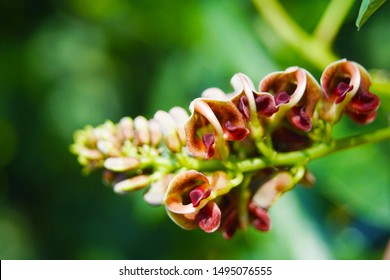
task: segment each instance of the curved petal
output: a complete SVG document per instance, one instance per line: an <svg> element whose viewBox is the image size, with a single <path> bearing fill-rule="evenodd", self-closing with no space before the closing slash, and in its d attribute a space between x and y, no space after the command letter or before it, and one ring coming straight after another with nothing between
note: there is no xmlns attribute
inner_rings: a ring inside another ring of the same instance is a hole
<svg viewBox="0 0 390 280"><path fill-rule="evenodd" d="M198 223L196 219L196 213L186 214L179 214L169 211L167 211L168 216L179 226L184 229L188 230L192 230L197 228L198 227Z"/></svg>
<svg viewBox="0 0 390 280"><path fill-rule="evenodd" d="M273 95L275 98L283 94L284 97L286 93L290 96L289 101L279 104L280 108L281 109L285 110L294 106L298 104L302 97L304 93L306 88L307 82L306 74L304 70L298 67L289 67L284 71L274 72L269 74L260 82L259 87L259 92L267 92ZM287 98L282 98L285 100Z"/></svg>
<svg viewBox="0 0 390 280"><path fill-rule="evenodd" d="M290 122L296 129L307 132L311 130L312 126L312 120L317 104L321 97L322 92L321 88L319 84L311 74L307 70L302 69L306 76L306 81L307 81L305 90L300 100L292 109L288 111L287 116Z"/></svg>
<svg viewBox="0 0 390 280"><path fill-rule="evenodd" d="M311 118L312 118L317 105L320 99L322 94L322 90L320 85L317 81L308 71L304 70L306 77L306 81L307 81L305 90L303 95L301 99L298 103L297 106L304 106L305 108L305 113Z"/></svg>
<svg viewBox="0 0 390 280"><path fill-rule="evenodd" d="M187 230L191 230L195 229L199 226L200 229L207 233L211 233L215 231L220 227L221 221L221 211L216 203L210 200L199 212L194 213L184 214L179 214L172 212L168 211L168 215L176 224L182 228Z"/></svg>
<svg viewBox="0 0 390 280"><path fill-rule="evenodd" d="M201 95L202 98L206 98L218 100L227 100L228 98L228 97L221 89L214 87L204 90L203 93Z"/></svg>
<svg viewBox="0 0 390 280"><path fill-rule="evenodd" d="M192 109L193 112L185 126L186 140L186 146L188 150L193 156L198 157L209 158L211 154L214 155L214 151L215 133L213 127L205 116L199 113ZM206 137L214 139L212 145L209 145L209 142L205 143L204 135L211 135ZM227 153L226 147L223 152ZM219 131L222 131L222 128L219 128ZM218 149L218 154L220 152ZM216 156L219 157L219 154Z"/></svg>

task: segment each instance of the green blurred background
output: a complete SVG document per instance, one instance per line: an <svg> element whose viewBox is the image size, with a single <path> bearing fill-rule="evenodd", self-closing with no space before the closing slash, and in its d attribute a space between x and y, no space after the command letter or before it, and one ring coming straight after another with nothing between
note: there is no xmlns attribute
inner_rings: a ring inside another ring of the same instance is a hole
<svg viewBox="0 0 390 280"><path fill-rule="evenodd" d="M311 189L300 187L285 195L272 209L273 229L268 233L261 233L252 229L238 233L231 241L225 241L219 233L206 234L198 230L185 232L168 219L164 209L151 207L142 200L142 192L120 196L103 184L99 171L85 178L75 157L69 152L73 131L88 124L97 125L108 119L115 121L126 115L152 117L157 109L167 110L177 105L187 108L190 101L207 88L216 86L230 92L229 80L235 72L243 72L250 76L256 84L269 72L295 65L305 66L318 79L321 73L281 40L257 12L251 1L204 1L56 0L15 0L0 2L0 259L380 259L390 236L390 152L389 141L345 151L311 163L310 168L317 178L317 184ZM390 6L387 2L358 33L354 24L358 13L360 1L356 1L336 39L334 49L338 56L357 61L369 69L379 68L390 72ZM328 3L322 1L281 1L292 16L307 31L312 31ZM366 127L360 127L345 119L337 126L336 135L343 136L389 126L389 97L381 96L383 101L376 122Z"/></svg>

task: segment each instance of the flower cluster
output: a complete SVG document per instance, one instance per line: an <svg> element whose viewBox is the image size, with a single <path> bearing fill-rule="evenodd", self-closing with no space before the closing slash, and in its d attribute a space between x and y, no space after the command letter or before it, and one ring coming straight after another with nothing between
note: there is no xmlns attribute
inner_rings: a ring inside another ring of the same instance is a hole
<svg viewBox="0 0 390 280"><path fill-rule="evenodd" d="M331 128L336 124L344 113L360 124L368 124L374 120L380 102L377 96L369 92L371 82L368 72L358 64L344 59L330 64L323 73L319 84L308 71L299 67L291 67L283 71L271 73L262 79L257 90L247 75L238 73L231 80L233 93L226 93L216 88L209 88L190 104L190 115L183 108L175 107L168 112L158 111L150 121L141 116L135 118L125 117L117 124L107 122L95 128L88 127L75 133L75 142L71 147L86 170L103 169L105 181L112 185L116 192L122 193L145 188L144 200L153 205L165 205L168 215L177 225L188 230L198 228L206 232L220 230L226 239L232 238L237 229L244 229L251 225L261 231L269 231L271 223L268 211L281 195L299 183L313 184L314 179L306 167L309 158L293 157L294 152L307 150L323 144L332 144Z"/></svg>

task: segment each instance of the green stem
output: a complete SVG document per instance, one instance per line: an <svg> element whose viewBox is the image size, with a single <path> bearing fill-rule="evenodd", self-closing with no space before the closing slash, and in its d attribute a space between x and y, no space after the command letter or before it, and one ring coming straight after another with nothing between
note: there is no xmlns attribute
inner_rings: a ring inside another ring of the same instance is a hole
<svg viewBox="0 0 390 280"><path fill-rule="evenodd" d="M329 46L311 36L300 27L289 15L283 8L277 0L253 0L256 7L263 17L279 35L279 36L294 48L308 61L321 70L322 70L331 62L338 60L337 56L334 55Z"/></svg>
<svg viewBox="0 0 390 280"><path fill-rule="evenodd" d="M335 145L332 151L333 152L346 149L355 147L363 144L380 142L381 141L390 139L390 125L389 127L383 128L370 133L361 134L356 136L347 137L339 140L335 142Z"/></svg>
<svg viewBox="0 0 390 280"><path fill-rule="evenodd" d="M309 148L305 150L286 153L278 153L270 163L260 158L248 159L237 163L237 167L242 172L248 172L258 170L267 167L275 166L292 165L303 162L316 159L338 151L343 150L370 143L374 143L388 139L390 139L390 126L373 132L344 138L328 143L323 143Z"/></svg>
<svg viewBox="0 0 390 280"><path fill-rule="evenodd" d="M239 187L239 209L238 207L239 227L242 229L246 229L248 225L249 216L248 213L248 208L247 206L249 202L250 196L249 186L252 178L252 174L246 174L246 175L243 182Z"/></svg>
<svg viewBox="0 0 390 280"><path fill-rule="evenodd" d="M342 1L338 0L332 0L328 5L328 6L321 18L316 28L313 33L314 37L325 44L330 45L334 40L338 32L355 1L356 0L346 0Z"/></svg>
<svg viewBox="0 0 390 280"><path fill-rule="evenodd" d="M187 160L186 169L194 169L200 171L212 172L218 170L231 170L243 172L243 173L257 171L267 167L284 166L302 164L306 164L308 161L323 157L337 151L349 149L360 145L379 142L390 138L390 127L386 127L373 132L348 137L324 143L319 144L301 151L296 151L285 153L276 153L271 159L259 157L235 161L231 159L227 161L213 160L205 160L188 157Z"/></svg>

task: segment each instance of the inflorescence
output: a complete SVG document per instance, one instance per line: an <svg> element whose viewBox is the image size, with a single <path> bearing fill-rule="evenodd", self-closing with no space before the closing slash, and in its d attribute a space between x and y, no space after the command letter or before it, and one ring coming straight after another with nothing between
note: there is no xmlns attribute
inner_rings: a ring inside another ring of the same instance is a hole
<svg viewBox="0 0 390 280"><path fill-rule="evenodd" d="M261 231L269 231L271 223L268 211L281 195L298 184L314 184L314 178L306 167L312 151L330 149L334 143L332 128L340 119L343 113L359 124L368 124L375 119L380 102L377 96L369 92L371 80L367 71L357 63L342 59L331 64L324 70L319 84L309 72L299 67L291 67L283 71L270 73L261 81L257 91L248 76L240 73L233 76L230 82L235 92L226 94L218 88L209 88L190 104L190 116L184 108L174 107L169 112L159 111L149 121L141 115L135 118L125 117L116 124L108 121L97 127L88 126L76 132L71 150L78 156L78 161L87 171L102 169L104 181L112 185L115 192L122 193L144 189L144 200L152 205L164 205L170 218L179 226L188 230L198 228L206 232L220 230L226 239L232 238L237 229L244 229L251 225Z"/></svg>

